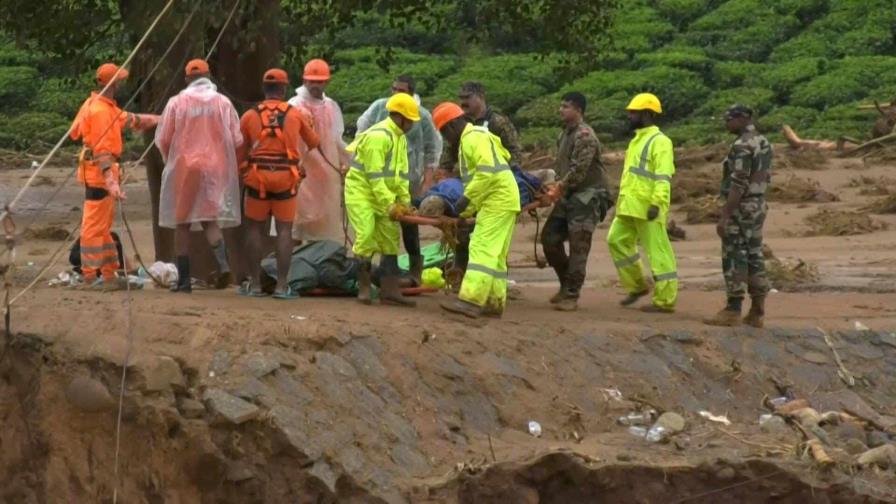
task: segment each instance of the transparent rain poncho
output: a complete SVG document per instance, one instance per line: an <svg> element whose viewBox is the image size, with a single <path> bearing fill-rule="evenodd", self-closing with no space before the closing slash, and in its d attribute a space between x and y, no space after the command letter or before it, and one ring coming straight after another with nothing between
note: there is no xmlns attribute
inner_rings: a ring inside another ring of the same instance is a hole
<svg viewBox="0 0 896 504"><path fill-rule="evenodd" d="M289 100L290 105L304 108L313 118L314 127L320 138L320 152L316 149L309 152L306 146L300 145L305 172L305 176L298 190L298 209L292 232L294 239L310 241L323 240L343 241L342 181L337 169L342 165L348 164L348 156L345 150L346 145L343 140L344 124L341 110L335 101L325 95L323 99L314 98L303 86L296 89L296 96Z"/></svg>
<svg viewBox="0 0 896 504"><path fill-rule="evenodd" d="M240 224L241 211L236 149L243 142L237 112L227 97L217 92L217 88L210 80L203 78L195 81L167 102L156 131L155 142L166 164L162 175L161 196L159 211L159 226L172 228L179 224L193 224L205 221L217 221L221 227L234 227Z"/></svg>

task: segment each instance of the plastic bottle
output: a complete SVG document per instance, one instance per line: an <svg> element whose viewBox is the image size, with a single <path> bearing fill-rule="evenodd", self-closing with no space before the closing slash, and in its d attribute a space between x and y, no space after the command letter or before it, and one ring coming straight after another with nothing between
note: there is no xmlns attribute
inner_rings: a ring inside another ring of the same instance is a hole
<svg viewBox="0 0 896 504"><path fill-rule="evenodd" d="M639 426L629 426L628 432L634 436L643 438L647 436L648 431L645 427Z"/></svg>
<svg viewBox="0 0 896 504"><path fill-rule="evenodd" d="M617 418L617 424L625 426L641 426L649 424L652 420L652 415L648 412L644 413L638 412L633 412Z"/></svg>
<svg viewBox="0 0 896 504"><path fill-rule="evenodd" d="M646 440L652 443L659 443L665 441L667 434L667 430L661 425L656 424L648 430L646 436L645 435Z"/></svg>

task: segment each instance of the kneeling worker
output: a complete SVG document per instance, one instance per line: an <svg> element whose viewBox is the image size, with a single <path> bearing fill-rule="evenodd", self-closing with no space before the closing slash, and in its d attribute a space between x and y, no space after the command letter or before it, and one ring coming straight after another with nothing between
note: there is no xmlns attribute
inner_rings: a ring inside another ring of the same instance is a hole
<svg viewBox="0 0 896 504"><path fill-rule="evenodd" d="M353 157L345 181L345 201L348 218L356 234L353 250L354 255L362 261L358 277L359 290L357 299L364 304L371 304L371 279L372 259L375 254L381 254L380 298L382 302L404 306L415 306L414 302L405 298L399 290L400 271L397 258L399 249L400 229L399 223L390 219L390 215L397 215L401 208L406 208L410 203L407 141L405 135L420 118L419 108L414 98L405 93L396 93L387 101L386 106L389 116L358 135L346 149Z"/></svg>
<svg viewBox="0 0 896 504"><path fill-rule="evenodd" d="M485 128L471 124L458 104L446 102L436 107L433 113L434 122L449 145L459 145L459 173L464 185L464 195L456 205L456 209L464 218L476 215L476 224L469 246L469 259L458 298L441 305L443 309L473 318L483 315L501 317L506 303L507 281L507 258L517 216L521 208L519 188L509 165L510 154L502 144L500 139Z"/></svg>
<svg viewBox="0 0 896 504"><path fill-rule="evenodd" d="M291 232L293 220L297 210L297 187L302 177L298 147L300 138L311 150L318 146L319 138L311 124L311 119L284 100L289 83L286 71L274 68L267 71L263 78L264 101L243 114L240 125L244 139L238 156L246 188L245 215L248 221L248 250L250 285L240 287L239 294L256 297L265 295L261 290L260 269L262 233L272 214L274 216L277 234L277 283L273 297L279 299L293 299L299 296L289 288L287 280L291 260L292 244Z"/></svg>

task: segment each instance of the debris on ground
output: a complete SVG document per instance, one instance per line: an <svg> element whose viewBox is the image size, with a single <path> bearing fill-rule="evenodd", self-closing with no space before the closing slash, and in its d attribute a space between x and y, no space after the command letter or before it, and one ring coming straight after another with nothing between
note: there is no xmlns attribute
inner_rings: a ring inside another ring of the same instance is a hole
<svg viewBox="0 0 896 504"><path fill-rule="evenodd" d="M822 189L817 181L810 179L801 177L791 174L787 178L783 183L773 183L769 187L767 196L769 200L786 203L800 203L813 202L822 203L835 202L841 200L838 196L832 193Z"/></svg>
<svg viewBox="0 0 896 504"><path fill-rule="evenodd" d="M670 220L667 224L667 233L671 241L682 241L686 240L687 235L685 230L677 225L676 220Z"/></svg>
<svg viewBox="0 0 896 504"><path fill-rule="evenodd" d="M766 273L769 281L776 289L787 291L796 289L796 288L816 283L819 279L819 274L818 267L814 264L808 263L801 259L788 260L784 261L777 258L766 259Z"/></svg>
<svg viewBox="0 0 896 504"><path fill-rule="evenodd" d="M32 187L47 186L55 186L55 182L51 177L44 175L38 175L32 183Z"/></svg>
<svg viewBox="0 0 896 504"><path fill-rule="evenodd" d="M700 416L710 421L723 424L727 426L731 424L730 420L724 415L716 415L708 411L704 410L699 412Z"/></svg>
<svg viewBox="0 0 896 504"><path fill-rule="evenodd" d="M29 228L24 231L24 237L28 239L46 240L53 241L63 241L69 239L69 231L59 226L50 225L42 228Z"/></svg>
<svg viewBox="0 0 896 504"><path fill-rule="evenodd" d="M872 220L867 213L839 210L822 209L806 218L805 221L811 228L804 236L845 236L869 233L887 228L886 225Z"/></svg>
<svg viewBox="0 0 896 504"><path fill-rule="evenodd" d="M828 161L824 153L817 149L805 148L800 150L786 149L776 149L774 152L774 159L773 161L775 169L815 170L820 170L826 168Z"/></svg>
<svg viewBox="0 0 896 504"><path fill-rule="evenodd" d="M891 194L890 186L896 185L896 180L886 177L878 177L860 176L858 177L853 177L847 185L847 187L855 188L859 189L858 194L865 196L885 196Z"/></svg>
<svg viewBox="0 0 896 504"><path fill-rule="evenodd" d="M725 143L716 144L699 148L676 149L675 156L675 162L677 170L690 170L698 166L708 163L714 164L719 162L724 159L729 149L729 145Z"/></svg>
<svg viewBox="0 0 896 504"><path fill-rule="evenodd" d="M706 195L701 197L690 199L680 206L680 210L686 213L685 223L690 224L716 223L720 219L722 204L720 198L714 195Z"/></svg>
<svg viewBox="0 0 896 504"><path fill-rule="evenodd" d="M896 213L896 194L892 194L884 198L878 199L862 209L864 211L874 214L892 214Z"/></svg>
<svg viewBox="0 0 896 504"><path fill-rule="evenodd" d="M705 172L689 170L677 171L672 184L671 203L686 203L692 201L693 199L711 195L715 196L719 194L720 176Z"/></svg>

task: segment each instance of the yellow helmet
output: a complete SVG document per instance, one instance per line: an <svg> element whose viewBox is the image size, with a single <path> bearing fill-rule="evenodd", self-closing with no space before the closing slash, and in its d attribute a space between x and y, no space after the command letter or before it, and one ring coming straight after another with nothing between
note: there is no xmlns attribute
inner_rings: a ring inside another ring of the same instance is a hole
<svg viewBox="0 0 896 504"><path fill-rule="evenodd" d="M625 109L630 111L647 110L651 110L657 113L662 113L662 108L660 100L654 94L648 93L642 93L635 96Z"/></svg>
<svg viewBox="0 0 896 504"><path fill-rule="evenodd" d="M412 121L420 121L419 106L411 95L404 93L396 93L390 97L386 104L386 110L390 112L395 112Z"/></svg>

